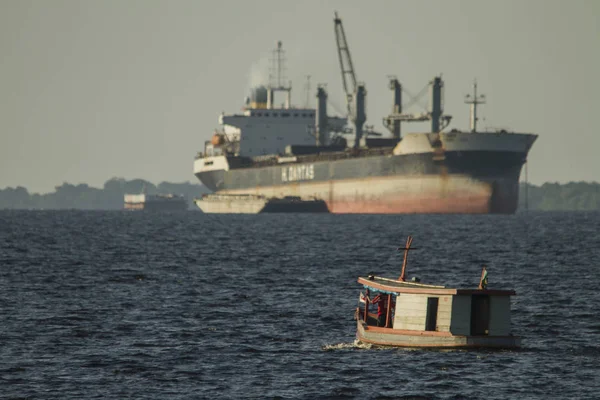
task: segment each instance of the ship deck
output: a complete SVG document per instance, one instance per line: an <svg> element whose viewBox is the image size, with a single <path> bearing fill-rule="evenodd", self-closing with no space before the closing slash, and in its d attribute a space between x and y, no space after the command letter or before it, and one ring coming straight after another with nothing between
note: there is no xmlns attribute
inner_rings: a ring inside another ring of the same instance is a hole
<svg viewBox="0 0 600 400"><path fill-rule="evenodd" d="M285 164L304 163L332 161L345 159L371 157L386 155L392 155L394 147L381 147L377 148L357 149L348 149L344 151L318 153L298 155L287 155L283 156L275 155L252 157L228 156L227 159L230 169L236 169L254 167L259 167L274 166L283 164L280 159L286 159Z"/></svg>

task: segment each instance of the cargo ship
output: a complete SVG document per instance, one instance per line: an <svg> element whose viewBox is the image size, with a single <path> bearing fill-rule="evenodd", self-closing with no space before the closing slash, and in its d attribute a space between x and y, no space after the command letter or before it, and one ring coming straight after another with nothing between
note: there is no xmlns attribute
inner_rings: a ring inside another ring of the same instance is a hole
<svg viewBox="0 0 600 400"><path fill-rule="evenodd" d="M156 194L152 195L143 193L141 194L124 194L124 210L141 211L143 210L148 211L183 211L188 209L188 205L184 196L172 194Z"/></svg>
<svg viewBox="0 0 600 400"><path fill-rule="evenodd" d="M194 161L194 173L203 184L215 193L194 201L204 212L227 212L224 207L214 207L214 202L225 196L259 196L271 199L293 197L308 201L314 198L323 201L331 213L367 213L390 214L417 213L515 213L518 203L520 174L530 149L537 138L536 134L511 132L504 130L478 130L477 106L485 102L485 97L477 93L477 83L473 87L473 94L466 96L465 103L470 105L470 130L447 129L452 117L443 113L443 81L441 76L434 77L425 88L428 95L428 108L422 113L406 113L402 98L405 92L396 77L389 80L393 98L392 112L383 118L384 125L390 132L388 138L366 126L366 86L357 80L341 20L336 14L334 20L335 34L344 90L346 95L347 115L340 117L327 114L328 94L325 85L319 85L316 92L317 108L293 107L291 103L291 83L286 84L281 74L283 55L281 41L274 51L275 79L264 85L252 89L241 114L221 114L218 128ZM402 135L402 125L411 122L430 122L430 131ZM285 104L276 105L275 96L278 92L285 95Z"/></svg>

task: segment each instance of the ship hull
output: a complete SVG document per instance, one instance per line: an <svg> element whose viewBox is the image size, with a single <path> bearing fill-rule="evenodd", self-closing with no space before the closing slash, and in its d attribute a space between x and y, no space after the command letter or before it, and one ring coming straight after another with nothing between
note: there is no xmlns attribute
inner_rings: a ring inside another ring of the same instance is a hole
<svg viewBox="0 0 600 400"><path fill-rule="evenodd" d="M365 213L388 214L421 213L497 213L510 214L515 212L518 204L518 182L522 166L526 157L524 152L481 152L445 152L442 157L431 153L403 155L385 155L328 161L303 162L294 164L207 171L199 171L196 175L205 185L220 194L251 194L272 197L298 196L304 199L322 199L331 213Z"/></svg>
<svg viewBox="0 0 600 400"><path fill-rule="evenodd" d="M438 176L407 176L380 177L357 179L352 179L314 183L306 183L247 189L222 190L218 193L235 194L243 194L248 193L271 197L296 196L303 198L315 198L324 200L330 213L361 213L390 214L413 213L471 213L514 212L512 199L507 196L504 202L495 202L502 207L492 208L492 189L490 184L462 176L436 177Z"/></svg>

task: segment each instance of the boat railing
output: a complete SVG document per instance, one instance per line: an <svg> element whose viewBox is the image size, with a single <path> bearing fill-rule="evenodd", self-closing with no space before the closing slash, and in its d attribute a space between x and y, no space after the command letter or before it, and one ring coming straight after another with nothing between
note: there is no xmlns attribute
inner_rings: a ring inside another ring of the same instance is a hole
<svg viewBox="0 0 600 400"><path fill-rule="evenodd" d="M364 308L362 310L361 307L357 307L356 310L355 315L355 319L362 322L366 323L367 326L377 326L378 319L377 318L377 314L375 313L368 312L367 319L367 321L365 321L365 317Z"/></svg>

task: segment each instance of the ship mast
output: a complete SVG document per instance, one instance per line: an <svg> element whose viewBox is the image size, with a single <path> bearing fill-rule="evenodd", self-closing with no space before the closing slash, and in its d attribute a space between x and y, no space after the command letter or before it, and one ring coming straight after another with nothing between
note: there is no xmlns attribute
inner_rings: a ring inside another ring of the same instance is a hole
<svg viewBox="0 0 600 400"><path fill-rule="evenodd" d="M288 86L284 85L285 78L284 73L284 52L282 48L282 41L277 41L277 48L273 50L272 67L272 72L270 75L269 84L267 90L267 109L273 109L274 93L278 91L286 92L286 99L285 108L288 109L291 107L291 81Z"/></svg>
<svg viewBox="0 0 600 400"><path fill-rule="evenodd" d="M470 105L470 128L471 132L477 132L477 120L478 122L477 113L477 104L485 104L485 95L479 95L478 97L477 90L477 84L476 79L473 84L473 94L472 96L468 94L465 97L465 103Z"/></svg>

